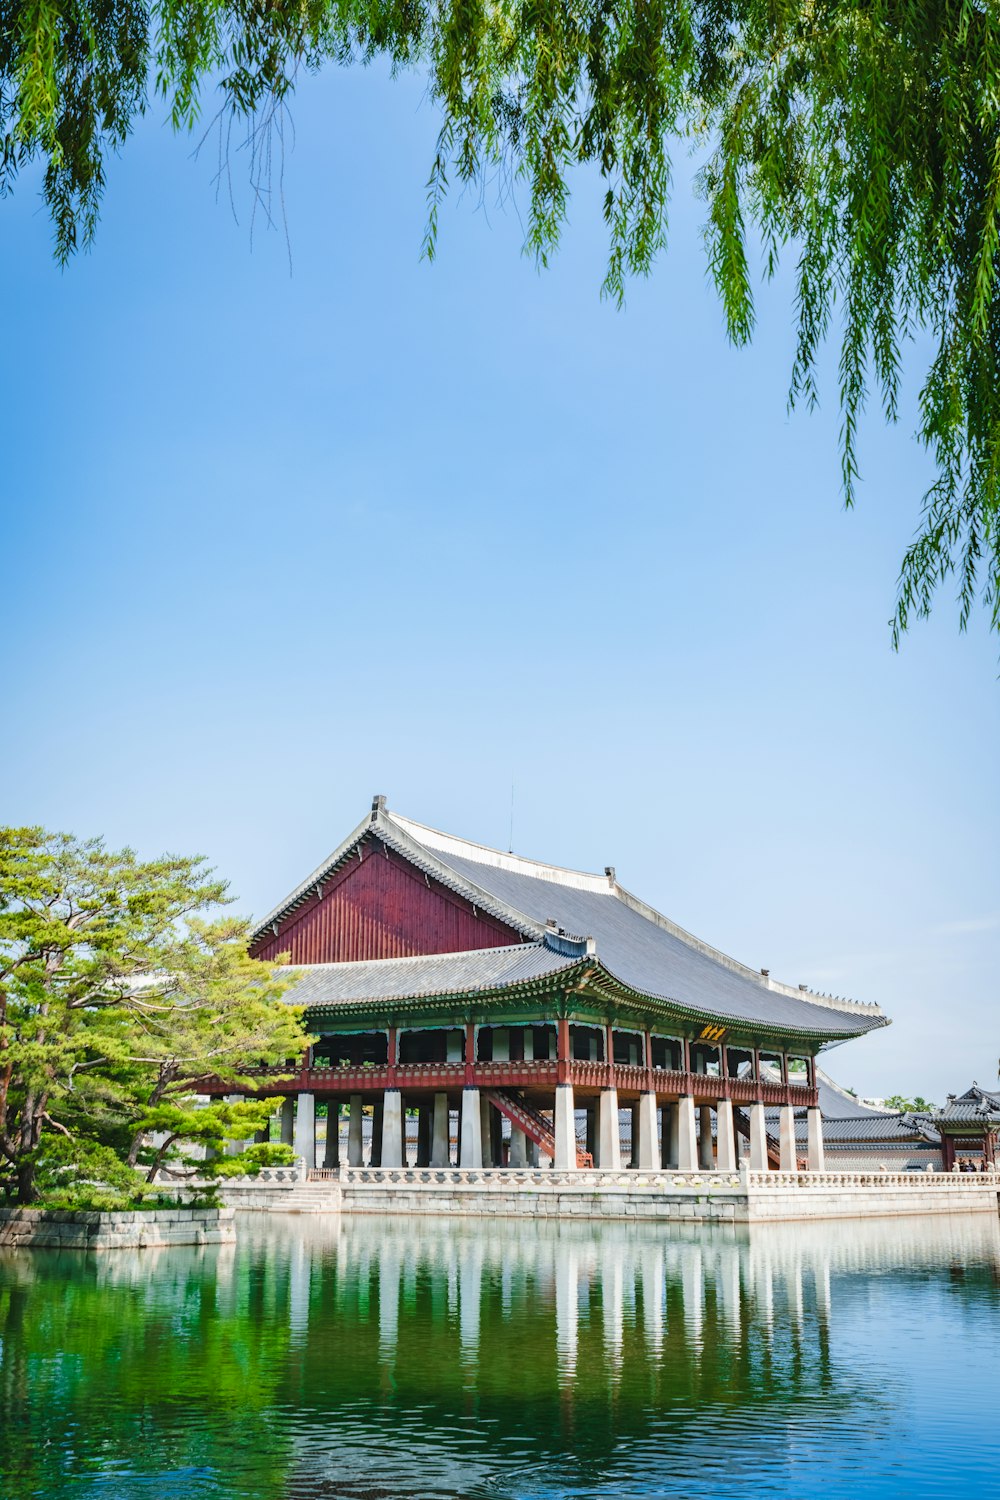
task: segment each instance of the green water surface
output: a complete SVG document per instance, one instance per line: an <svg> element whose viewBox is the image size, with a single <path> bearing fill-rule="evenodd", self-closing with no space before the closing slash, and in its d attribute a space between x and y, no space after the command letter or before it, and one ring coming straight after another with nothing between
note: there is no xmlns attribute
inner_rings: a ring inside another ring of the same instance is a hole
<svg viewBox="0 0 1000 1500"><path fill-rule="evenodd" d="M0 1495L6 1500L34 1497L219 1497L383 1500L387 1497L825 1497L1000 1495L1000 1225L991 1217L679 1233L642 1225L353 1217L285 1218L244 1215L236 1248L94 1253L0 1253Z"/></svg>

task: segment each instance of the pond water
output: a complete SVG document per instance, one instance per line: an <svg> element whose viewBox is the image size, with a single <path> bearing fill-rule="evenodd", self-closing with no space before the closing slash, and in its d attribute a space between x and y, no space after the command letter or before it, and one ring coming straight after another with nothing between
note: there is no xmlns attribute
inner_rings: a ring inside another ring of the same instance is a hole
<svg viewBox="0 0 1000 1500"><path fill-rule="evenodd" d="M1000 1223L983 1215L928 1222L844 1223L680 1233L646 1225L372 1218L245 1218L236 1248L76 1254L44 1251L0 1253L0 1496L148 1500L457 1497L581 1500L585 1497L737 1497L1000 1496Z"/></svg>

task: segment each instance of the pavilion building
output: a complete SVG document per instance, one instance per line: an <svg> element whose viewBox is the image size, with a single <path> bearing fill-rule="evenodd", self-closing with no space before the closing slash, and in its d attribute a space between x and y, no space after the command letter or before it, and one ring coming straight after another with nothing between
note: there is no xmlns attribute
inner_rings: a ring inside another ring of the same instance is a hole
<svg viewBox="0 0 1000 1500"><path fill-rule="evenodd" d="M992 1168L999 1164L998 1141L1000 1137L1000 1091L983 1089L976 1082L961 1096L949 1095L945 1106L932 1114L931 1119L940 1134L942 1166L945 1171L952 1171L960 1159Z"/></svg>
<svg viewBox="0 0 1000 1500"><path fill-rule="evenodd" d="M558 1169L623 1168L619 1111L631 1109L631 1167L734 1171L745 1153L753 1169L825 1168L816 1058L820 1050L889 1023L879 1008L782 984L701 942L621 887L611 866L600 875L566 870L455 838L391 812L379 796L361 825L253 930L250 952L264 961L287 954L298 975L285 998L304 1007L315 1042L293 1072L261 1071L256 1093L283 1096L282 1133L311 1166L340 1166L340 1112L348 1109L347 1165L361 1165L363 1110L373 1107L371 1164L393 1169L407 1165L406 1114L417 1116L413 1166L449 1167L454 1137L461 1168L538 1165L543 1156ZM316 1102L328 1108L325 1155L316 1163Z"/></svg>

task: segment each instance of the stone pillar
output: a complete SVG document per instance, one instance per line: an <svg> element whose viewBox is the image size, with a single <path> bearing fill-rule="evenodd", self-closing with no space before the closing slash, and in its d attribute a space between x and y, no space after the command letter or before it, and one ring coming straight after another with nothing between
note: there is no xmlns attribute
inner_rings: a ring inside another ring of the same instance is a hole
<svg viewBox="0 0 1000 1500"><path fill-rule="evenodd" d="M431 1167L450 1167L450 1117L448 1095L444 1093L439 1093L434 1096L433 1115L433 1131L430 1162Z"/></svg>
<svg viewBox="0 0 1000 1500"><path fill-rule="evenodd" d="M749 1108L750 1144L750 1171L767 1171L769 1167L767 1148L766 1125L764 1105L760 1102L753 1102Z"/></svg>
<svg viewBox="0 0 1000 1500"><path fill-rule="evenodd" d="M533 1168L539 1168L540 1164L540 1156L538 1143L533 1139L529 1137L526 1142L527 1165Z"/></svg>
<svg viewBox="0 0 1000 1500"><path fill-rule="evenodd" d="M693 1171L697 1169L697 1146L694 1099L689 1095L682 1095L678 1101L677 1166L680 1171Z"/></svg>
<svg viewBox="0 0 1000 1500"><path fill-rule="evenodd" d="M780 1111L779 1144L780 1148L780 1170L786 1172L795 1172L797 1168L797 1156L794 1113L793 1107L789 1105L782 1105Z"/></svg>
<svg viewBox="0 0 1000 1500"><path fill-rule="evenodd" d="M362 1095L350 1095L348 1138L348 1165L353 1166L361 1166L363 1161L363 1122Z"/></svg>
<svg viewBox="0 0 1000 1500"><path fill-rule="evenodd" d="M246 1149L247 1143L246 1139L240 1140L226 1138L224 1145L224 1154L227 1156L236 1156ZM240 1103L243 1097L238 1094L232 1094L227 1096L225 1102L232 1105Z"/></svg>
<svg viewBox="0 0 1000 1500"><path fill-rule="evenodd" d="M597 1142L596 1165L603 1169L615 1171L621 1170L621 1152L617 1088L604 1088L599 1095L597 1107Z"/></svg>
<svg viewBox="0 0 1000 1500"><path fill-rule="evenodd" d="M559 1084L556 1089L554 1119L555 1155L553 1165L556 1170L575 1170L577 1166L577 1146L575 1128L574 1101L574 1093L572 1084Z"/></svg>
<svg viewBox="0 0 1000 1500"><path fill-rule="evenodd" d="M327 1111L327 1130L323 1166L327 1169L338 1169L340 1164L339 1141L340 1121L340 1101L329 1101Z"/></svg>
<svg viewBox="0 0 1000 1500"><path fill-rule="evenodd" d="M290 1098L282 1099L280 1121L280 1137L281 1143L292 1146L294 1141L295 1105L294 1099Z"/></svg>
<svg viewBox="0 0 1000 1500"><path fill-rule="evenodd" d="M665 1158L664 1165L678 1169L680 1162L680 1121L681 1111L679 1102L664 1106L669 1113L669 1120L663 1136Z"/></svg>
<svg viewBox="0 0 1000 1500"><path fill-rule="evenodd" d="M382 1132L384 1113L384 1099L376 1099L372 1108L372 1127L369 1164L373 1167L380 1167L382 1163Z"/></svg>
<svg viewBox="0 0 1000 1500"><path fill-rule="evenodd" d="M735 1128L732 1102L727 1099L719 1101L717 1105L717 1166L720 1171L734 1172L738 1167Z"/></svg>
<svg viewBox="0 0 1000 1500"><path fill-rule="evenodd" d="M381 1144L381 1152L380 1163L382 1167L395 1168L404 1166L403 1114L401 1092L397 1089L386 1089L383 1098Z"/></svg>
<svg viewBox="0 0 1000 1500"><path fill-rule="evenodd" d="M495 1145L493 1133L493 1119L491 1102L485 1097L480 1095L482 1165L486 1168L492 1168L495 1160Z"/></svg>
<svg viewBox="0 0 1000 1500"><path fill-rule="evenodd" d="M715 1162L714 1158L712 1124L712 1108L708 1105L701 1105L699 1111L699 1167L706 1170L713 1170Z"/></svg>
<svg viewBox="0 0 1000 1500"><path fill-rule="evenodd" d="M459 1166L464 1169L483 1168L482 1134L482 1115L480 1107L480 1093L478 1089L466 1087L463 1091L461 1113Z"/></svg>
<svg viewBox="0 0 1000 1500"><path fill-rule="evenodd" d="M433 1106L422 1102L418 1107L417 1148L416 1164L417 1168L425 1168L430 1165L431 1155Z"/></svg>
<svg viewBox="0 0 1000 1500"><path fill-rule="evenodd" d="M525 1133L519 1128L512 1124L510 1138L509 1163L510 1167L523 1167L528 1164L527 1147L527 1139Z"/></svg>
<svg viewBox="0 0 1000 1500"><path fill-rule="evenodd" d="M315 1094L308 1092L300 1092L297 1097L297 1103L293 1149L296 1155L303 1158L307 1171L315 1168Z"/></svg>
<svg viewBox="0 0 1000 1500"><path fill-rule="evenodd" d="M807 1112L807 1165L809 1171L823 1172L825 1168L825 1156L822 1115L819 1107L810 1107Z"/></svg>
<svg viewBox="0 0 1000 1500"><path fill-rule="evenodd" d="M660 1108L661 1167L665 1168L674 1165L671 1155L671 1139L672 1117L673 1110L671 1104L663 1104Z"/></svg>
<svg viewBox="0 0 1000 1500"><path fill-rule="evenodd" d="M657 1127L656 1093L646 1091L641 1094L638 1108L639 1118L639 1144L637 1164L638 1168L645 1171L657 1170L660 1165L660 1154Z"/></svg>

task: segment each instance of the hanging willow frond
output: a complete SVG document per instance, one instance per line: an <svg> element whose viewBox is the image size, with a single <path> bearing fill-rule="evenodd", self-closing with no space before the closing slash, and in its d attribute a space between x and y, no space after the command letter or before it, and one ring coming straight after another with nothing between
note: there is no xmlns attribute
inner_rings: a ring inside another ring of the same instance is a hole
<svg viewBox="0 0 1000 1500"><path fill-rule="evenodd" d="M428 188L427 255L434 256L441 200L449 184L521 183L527 196L526 249L547 265L564 229L574 169L588 164L602 175L609 248L604 292L620 302L629 277L648 273L666 245L671 146L696 137L709 154L702 178L709 263L735 343L752 337L755 313L746 238L760 236L770 275L787 253L795 263L797 338L791 401L815 401L818 353L828 338L838 336L844 494L855 500L859 422L873 396L889 420L897 418L903 347L918 330L931 333L937 350L922 386L917 434L937 466L917 534L903 561L893 622L895 642L950 578L957 584L962 626L979 600L1000 629L1000 425L998 261L1000 250L1000 9L989 0L534 0L29 0L0 0L0 194L10 190L25 163L40 158L61 261L93 236L104 183L104 157L123 143L155 89L178 128L198 122L208 79L221 90L223 116L256 132L278 128L302 70L382 58L424 74L442 122Z"/></svg>

